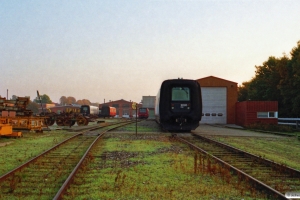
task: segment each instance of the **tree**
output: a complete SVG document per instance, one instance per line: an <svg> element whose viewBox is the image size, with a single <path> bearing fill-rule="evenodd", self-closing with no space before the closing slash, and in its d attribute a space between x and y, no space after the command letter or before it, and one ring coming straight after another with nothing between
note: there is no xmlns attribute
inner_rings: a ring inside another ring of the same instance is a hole
<svg viewBox="0 0 300 200"><path fill-rule="evenodd" d="M83 101L81 100L77 100L76 104L80 105L84 105Z"/></svg>
<svg viewBox="0 0 300 200"><path fill-rule="evenodd" d="M81 99L83 100L77 100L76 104L83 105L92 105L92 104L89 100L85 99Z"/></svg>
<svg viewBox="0 0 300 200"><path fill-rule="evenodd" d="M60 105L64 105L67 104L67 100L66 96L62 96L60 99Z"/></svg>
<svg viewBox="0 0 300 200"><path fill-rule="evenodd" d="M241 101L245 101L249 100L248 94L249 86L250 82L243 82L241 86L238 87L238 99L239 103Z"/></svg>
<svg viewBox="0 0 300 200"><path fill-rule="evenodd" d="M291 111L292 109L292 100L294 96L293 92L292 79L293 75L290 60L288 57L284 56L280 61L278 65L280 66L278 68L281 79L279 83L278 88L280 92L281 98L279 102L278 101L279 110L279 114L284 117L291 117L293 116Z"/></svg>
<svg viewBox="0 0 300 200"><path fill-rule="evenodd" d="M68 96L70 97L67 97L66 103L69 104L75 104L76 103L76 99L74 97Z"/></svg>
<svg viewBox="0 0 300 200"><path fill-rule="evenodd" d="M84 99L82 100L84 105L91 105L91 102L89 101L90 100Z"/></svg>
<svg viewBox="0 0 300 200"><path fill-rule="evenodd" d="M37 103L35 102L30 101L28 104L26 109L33 111L33 113L37 114L38 112L39 114L39 107Z"/></svg>
<svg viewBox="0 0 300 200"><path fill-rule="evenodd" d="M256 70L255 72L255 76L251 81L249 85L248 91L248 95L249 99L254 100L274 101L278 101L280 98L280 92L278 88L278 84L279 84L281 78L278 69L278 63L280 59L278 59L274 57L269 57L268 61L264 62L262 66L255 66Z"/></svg>
<svg viewBox="0 0 300 200"><path fill-rule="evenodd" d="M16 100L18 96L14 95L13 94L11 100Z"/></svg>
<svg viewBox="0 0 300 200"><path fill-rule="evenodd" d="M291 86L292 86L291 93L289 94L293 95L293 98L291 99L292 107L292 113L294 117L296 117L300 115L300 42L299 40L297 44L298 46L294 48L293 48L291 52L291 56L290 67L292 71Z"/></svg>
<svg viewBox="0 0 300 200"><path fill-rule="evenodd" d="M41 95L40 94L41 102L40 101L40 100L37 96L36 99L33 101L37 103L42 103L40 102L45 103L52 103L52 102L49 96L45 94Z"/></svg>
<svg viewBox="0 0 300 200"><path fill-rule="evenodd" d="M278 101L279 111L279 115L282 117L299 117L300 113L300 41L297 42L297 47L294 47L290 53L292 58L290 58L285 55L281 58L269 57L269 59L260 66L255 66L256 69L254 78L247 82L244 82L238 89L238 100L241 101L252 99L251 100L265 101L269 100L274 101Z"/></svg>

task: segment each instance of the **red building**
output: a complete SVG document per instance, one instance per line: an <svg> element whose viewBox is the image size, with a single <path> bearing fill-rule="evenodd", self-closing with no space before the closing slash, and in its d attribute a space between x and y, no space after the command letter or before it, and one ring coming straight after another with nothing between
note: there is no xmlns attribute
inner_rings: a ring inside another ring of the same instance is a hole
<svg viewBox="0 0 300 200"><path fill-rule="evenodd" d="M235 105L237 101L238 95L237 89L238 87L236 82L231 81L216 77L212 76L210 76L195 80L200 83L201 88L202 96L203 111L201 123L216 124L235 124L235 114L236 110L235 109Z"/></svg>
<svg viewBox="0 0 300 200"><path fill-rule="evenodd" d="M245 101L241 102L237 102L236 105L236 124L241 126L245 126L256 123L269 124L277 124L278 122L278 102L276 101Z"/></svg>

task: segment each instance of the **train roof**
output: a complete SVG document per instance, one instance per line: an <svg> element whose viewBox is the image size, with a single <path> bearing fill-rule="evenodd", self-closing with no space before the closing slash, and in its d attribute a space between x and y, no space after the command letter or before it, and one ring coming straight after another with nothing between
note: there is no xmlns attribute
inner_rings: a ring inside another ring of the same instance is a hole
<svg viewBox="0 0 300 200"><path fill-rule="evenodd" d="M180 83L187 84L199 84L196 80L188 79L170 79L166 80L162 82L162 87L163 85L178 84L182 84Z"/></svg>

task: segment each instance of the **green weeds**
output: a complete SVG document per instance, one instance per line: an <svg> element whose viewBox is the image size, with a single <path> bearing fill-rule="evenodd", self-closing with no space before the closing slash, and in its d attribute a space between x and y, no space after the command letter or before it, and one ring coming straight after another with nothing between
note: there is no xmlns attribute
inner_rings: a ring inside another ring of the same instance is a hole
<svg viewBox="0 0 300 200"><path fill-rule="evenodd" d="M75 180L74 186L69 189L68 194L63 198L68 199L243 199L255 199L259 197L254 191L251 195L250 189L236 177L231 175L230 170L216 164L208 157L193 151L184 145L171 140L167 137L160 136L152 137L134 137L133 135L121 136L114 135L114 137L107 137L98 149L94 151L92 162L88 163ZM88 177L83 174L90 174Z"/></svg>
<svg viewBox="0 0 300 200"><path fill-rule="evenodd" d="M0 138L0 144L6 144L0 147L0 175L1 175L11 170L25 162L30 159L38 155L44 151L64 140L72 135L72 133L68 133L64 131L52 131L48 133L35 133L29 132L23 133L23 137L17 139L9 138Z"/></svg>
<svg viewBox="0 0 300 200"><path fill-rule="evenodd" d="M292 128L294 127L284 125L270 124L256 123L254 123L249 125L245 128L250 129L259 130L270 131L281 132L288 133L292 133L296 130Z"/></svg>
<svg viewBox="0 0 300 200"><path fill-rule="evenodd" d="M296 138L292 137L269 138L249 137L222 137L218 136L218 140L224 142L233 146L254 154L274 161L291 167L300 170L300 143Z"/></svg>

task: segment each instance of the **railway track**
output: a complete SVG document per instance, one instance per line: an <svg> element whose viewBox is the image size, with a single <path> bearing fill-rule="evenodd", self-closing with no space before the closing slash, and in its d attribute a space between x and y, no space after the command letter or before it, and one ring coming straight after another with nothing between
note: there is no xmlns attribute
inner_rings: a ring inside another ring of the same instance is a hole
<svg viewBox="0 0 300 200"><path fill-rule="evenodd" d="M300 191L300 171L299 171L263 158L240 150L225 144L193 133L194 138L188 137L181 137L175 136L176 139L187 144L198 151L207 155L208 157L213 159L224 167L237 174L240 180L242 179L252 183L253 187L260 191L262 191L267 194L268 198L273 199L286 199L288 198L284 195L288 192Z"/></svg>
<svg viewBox="0 0 300 200"><path fill-rule="evenodd" d="M73 136L48 150L13 170L0 177L0 199L51 199L55 196L55 199L60 199L62 195L68 187L72 180L74 175L87 155L94 143L106 132L121 126L124 126L132 122L120 122L122 123L105 126L93 127L92 129L81 132Z"/></svg>

